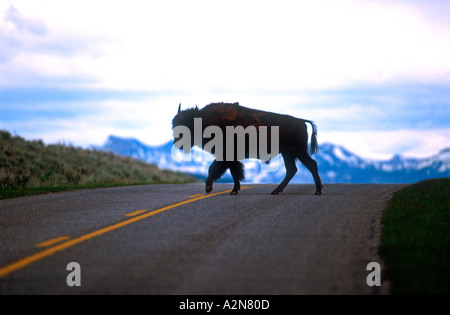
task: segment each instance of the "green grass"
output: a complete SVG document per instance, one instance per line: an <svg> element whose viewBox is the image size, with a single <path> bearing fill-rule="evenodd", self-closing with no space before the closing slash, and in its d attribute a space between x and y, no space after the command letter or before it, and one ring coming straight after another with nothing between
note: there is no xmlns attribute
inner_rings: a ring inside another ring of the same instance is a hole
<svg viewBox="0 0 450 315"><path fill-rule="evenodd" d="M385 209L382 220L383 229L380 250L380 254L387 264L387 275L391 282L392 294L450 294L450 178L423 181L406 187L396 193Z"/></svg>
<svg viewBox="0 0 450 315"><path fill-rule="evenodd" d="M184 183L197 181L192 177L178 172L159 169L156 165L145 163L131 158L123 157L107 152L83 149L61 144L51 145L46 145L41 141L29 141L17 136L12 136L9 132L0 130L0 199L50 192L56 192L71 189L105 187L124 185L168 183Z"/></svg>

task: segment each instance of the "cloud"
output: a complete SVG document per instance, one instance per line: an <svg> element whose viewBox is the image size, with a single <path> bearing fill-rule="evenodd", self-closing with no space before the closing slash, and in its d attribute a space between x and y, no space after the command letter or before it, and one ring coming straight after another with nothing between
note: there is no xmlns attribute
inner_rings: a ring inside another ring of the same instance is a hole
<svg viewBox="0 0 450 315"><path fill-rule="evenodd" d="M450 63L447 57L450 52L448 34L445 30L433 27L407 7L371 6L365 3L357 5L339 2L302 3L281 1L275 5L269 2L258 2L257 6L250 2L240 5L205 5L203 10L195 10L198 2L190 3L173 12L166 7L158 7L155 11L162 14L147 25L149 36L130 30L134 35L126 40L126 46L110 57L119 60L125 55L133 56L121 73L127 73L128 84L142 88L157 86L180 90L197 91L220 89L236 90L283 91L306 89L323 89L347 87L352 85L401 80L439 80L448 79ZM107 84L127 84L113 74L107 78ZM162 30L160 34L154 32L158 29ZM158 81L150 80L158 76Z"/></svg>
<svg viewBox="0 0 450 315"><path fill-rule="evenodd" d="M397 153L405 154L409 156L425 156L433 154L450 145L448 118L450 114L449 109L448 90L443 88L427 94L428 88L416 85L408 88L395 88L359 89L324 93L316 91L281 95L275 94L271 95L222 93L200 94L150 94L143 91L122 91L70 90L56 91L24 90L0 91L0 127L17 133L25 137L42 139L47 143L66 141L80 146L101 145L110 134L137 138L145 143L156 145L172 139L171 122L181 101L183 109L197 105L201 108L213 101L239 102L243 106L291 115L296 117L314 120L318 127L319 143L331 142L343 145L363 157L387 158ZM400 94L394 92L401 89Z"/></svg>
<svg viewBox="0 0 450 315"><path fill-rule="evenodd" d="M46 21L40 16L19 9L9 1L0 5L0 43L2 47L0 54L0 87L6 88L17 87L45 87L52 86L56 88L67 87L78 87L91 85L96 79L97 75L88 68L102 53L101 45L106 41L104 36L97 37L95 34L71 33L54 25L48 26ZM27 8L28 3L19 2L21 9Z"/></svg>
<svg viewBox="0 0 450 315"><path fill-rule="evenodd" d="M347 131L328 131L324 132L320 135L321 139L326 139L326 142L336 143L342 145L351 151L365 158L380 159L389 159L395 154L400 153L404 156L409 157L429 157L437 153L442 149L450 147L450 128L439 128L430 130L417 130L407 129L393 130L365 131L361 132Z"/></svg>
<svg viewBox="0 0 450 315"><path fill-rule="evenodd" d="M27 19L23 17L20 13L14 6L10 5L6 10L4 15L5 21L9 26L9 30L13 29L17 32L31 33L32 35L39 36L45 36L48 32L47 28L43 22L43 21L36 19Z"/></svg>
<svg viewBox="0 0 450 315"><path fill-rule="evenodd" d="M150 144L160 144L169 140L172 136L171 121L176 112L180 100L178 96L162 95L153 95L146 92L98 90L38 90L15 89L11 90L0 90L0 129L5 129L31 139L41 139L48 143L66 141L78 146L101 145L110 134L131 137L136 137Z"/></svg>
<svg viewBox="0 0 450 315"><path fill-rule="evenodd" d="M8 53L9 58L14 54L9 73L18 68L22 75L13 82L18 85L24 77L32 77L27 81L38 84L39 77L57 79L71 77L86 78L92 87L119 89L189 91L241 90L276 91L340 88L360 84L387 82L395 80L448 82L450 70L450 48L448 24L436 23L417 9L417 5L347 1L343 2L326 1L316 2L281 1L275 3L267 1L228 1L224 3L209 1L169 1L159 2L137 1L130 2L92 1L61 2L46 0L39 6L23 2L5 9L3 25L10 25L2 39L11 42L15 35L15 48Z"/></svg>
<svg viewBox="0 0 450 315"><path fill-rule="evenodd" d="M0 127L31 137L39 136L48 142L66 139L80 145L101 144L110 133L125 136L134 136L149 144L159 144L171 138L170 122L180 101L184 107L203 106L211 102L238 102L242 105L314 120L319 127L319 140L347 144L359 154L381 155L397 153L418 154L435 151L449 144L447 137L438 136L448 128L450 72L450 16L446 2L396 1L262 1L87 1L42 0L38 1L2 1L0 5ZM420 130L427 133L431 142L418 145L421 149L413 149Z"/></svg>

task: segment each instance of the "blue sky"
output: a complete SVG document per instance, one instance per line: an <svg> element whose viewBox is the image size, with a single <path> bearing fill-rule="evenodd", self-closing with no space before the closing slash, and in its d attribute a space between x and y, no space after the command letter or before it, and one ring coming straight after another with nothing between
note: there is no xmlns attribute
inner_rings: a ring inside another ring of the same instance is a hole
<svg viewBox="0 0 450 315"><path fill-rule="evenodd" d="M127 137L135 137L147 144L161 144L171 139L171 121L180 102L182 107L203 106L216 101L238 102L246 106L314 120L319 128L319 142L337 143L364 157L386 159L397 153L413 157L429 156L450 145L450 1L444 1L197 1L107 1L7 0L0 3L0 127L29 139L43 139L45 143L65 142L78 146L101 145L110 134Z"/></svg>

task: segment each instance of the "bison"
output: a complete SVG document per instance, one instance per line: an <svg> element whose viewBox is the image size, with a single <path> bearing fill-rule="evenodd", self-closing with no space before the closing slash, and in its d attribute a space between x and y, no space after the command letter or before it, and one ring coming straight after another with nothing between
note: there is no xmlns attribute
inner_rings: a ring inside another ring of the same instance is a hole
<svg viewBox="0 0 450 315"><path fill-rule="evenodd" d="M258 158L268 163L273 156L281 153L285 164L286 172L285 179L270 193L275 195L282 192L297 171L296 162L297 157L306 166L313 176L316 188L315 195L321 195L322 185L318 172L317 162L309 156L318 151L317 136L317 127L312 121L281 114L252 109L241 106L237 103L212 103L201 109L197 107L183 110L179 104L177 115L173 118L172 125L174 132L174 147L183 148L186 153L190 152L191 147L196 145L212 154L215 158L209 168L205 189L207 193L212 191L214 181L218 179L229 169L235 183L231 194L236 195L240 189L240 181L244 179L244 165L239 161L247 158ZM230 130L236 131L239 125L245 136L244 147L238 147L237 132L229 133ZM306 122L312 126L310 153L308 155L308 136ZM220 133L224 140L219 139L212 144L210 140L213 132L217 138ZM270 154L266 152L261 152L262 145L272 148ZM186 141L181 141L180 133L187 137ZM252 138L253 135L259 136L259 142ZM262 139L262 131L267 132L266 137ZM272 147L275 141L278 147ZM258 149L252 151L252 145Z"/></svg>

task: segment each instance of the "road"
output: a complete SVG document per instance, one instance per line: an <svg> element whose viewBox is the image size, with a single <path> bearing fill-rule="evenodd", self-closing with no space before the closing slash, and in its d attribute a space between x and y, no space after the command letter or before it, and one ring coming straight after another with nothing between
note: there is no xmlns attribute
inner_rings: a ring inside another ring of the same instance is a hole
<svg viewBox="0 0 450 315"><path fill-rule="evenodd" d="M280 196L269 195L275 185L244 185L238 196L230 196L228 192L233 186L226 184L216 184L212 193L205 196L202 184L184 185L153 185L81 190L11 199L0 201L0 294L382 294L389 293L389 284L384 277L384 265L377 252L381 231L382 210L391 196L402 185L383 185L335 184L325 185L321 196L314 196L314 186L290 184ZM366 285L368 262L378 262L381 266L382 283L380 287ZM67 286L67 278L80 279L80 286ZM80 269L67 269L69 262L78 262Z"/></svg>

